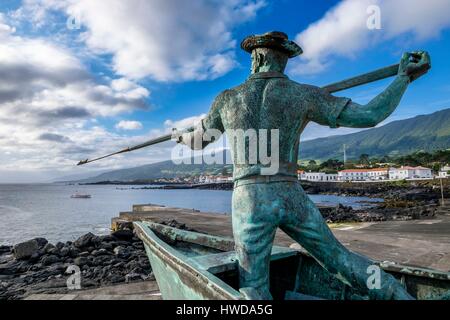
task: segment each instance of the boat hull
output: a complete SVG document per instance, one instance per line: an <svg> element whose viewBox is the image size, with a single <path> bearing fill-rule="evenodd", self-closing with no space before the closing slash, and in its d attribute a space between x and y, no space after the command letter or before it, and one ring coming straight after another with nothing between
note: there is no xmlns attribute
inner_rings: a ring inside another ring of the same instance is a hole
<svg viewBox="0 0 450 320"><path fill-rule="evenodd" d="M232 300L245 299L238 290L238 269L237 260L233 247L233 240L185 231L149 222L137 222L134 227L139 237L143 240L154 274L159 286L163 299L170 300ZM303 251L280 247L274 247L272 251L270 272L270 287L274 299L309 300L317 299L338 300L364 300L369 298L344 284L320 266L313 258ZM378 264L382 269L396 277L406 288L411 295L420 300L431 300L450 299L450 273L384 262Z"/></svg>

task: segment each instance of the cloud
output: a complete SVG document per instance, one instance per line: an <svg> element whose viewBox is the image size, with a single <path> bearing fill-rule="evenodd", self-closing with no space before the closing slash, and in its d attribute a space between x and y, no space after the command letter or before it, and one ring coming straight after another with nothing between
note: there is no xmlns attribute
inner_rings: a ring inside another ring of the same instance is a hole
<svg viewBox="0 0 450 320"><path fill-rule="evenodd" d="M105 77L94 78L79 58L62 45L45 38L34 38L16 34L16 30L5 22L4 16L0 13L0 161L2 165L2 172L8 172L40 170L47 172L73 169L77 159L98 151L113 150L124 145L126 137L113 134L98 126L98 119L115 116L149 108L148 99L150 92L132 80L121 77L113 79Z"/></svg>
<svg viewBox="0 0 450 320"><path fill-rule="evenodd" d="M120 121L120 122L116 124L115 128L117 129L124 130L138 130L142 129L143 126L141 122L137 121Z"/></svg>
<svg viewBox="0 0 450 320"><path fill-rule="evenodd" d="M150 94L148 90L127 79L104 79L100 82L94 79L79 59L74 56L70 51L45 39L16 36L14 30L0 20L0 84L0 102L2 109L0 116L4 113L9 112L18 116L30 114L47 116L51 118L59 119L64 117L73 118L92 116L111 116L122 112L148 108L146 100Z"/></svg>
<svg viewBox="0 0 450 320"><path fill-rule="evenodd" d="M314 74L325 70L335 56L353 57L363 50L383 41L390 40L400 36L407 36L412 41L417 42L438 36L443 29L450 27L449 13L450 9L450 0L431 0L427 1L419 0L344 0L326 13L323 18L310 25L307 29L296 36L296 41L304 48L304 55L293 66L291 71L295 74ZM381 30L371 30L366 26L369 17L368 8L376 4L381 10Z"/></svg>
<svg viewBox="0 0 450 320"><path fill-rule="evenodd" d="M141 79L174 82L213 79L224 75L236 66L235 51L237 43L232 34L234 28L252 19L265 4L265 0L232 0L225 2L217 0L152 0L109 0L22 0L20 8L14 12L0 13L0 160L3 172L24 172L40 171L47 173L73 170L75 162L86 157L104 154L130 145L137 144L170 131L172 127L184 128L192 125L195 117L177 121L169 120L161 127L140 135L128 136L119 131L109 131L102 127L102 119L149 108L150 91L138 83ZM170 143L127 155L127 159L137 165L167 159L170 155ZM130 164L122 162L120 156L80 169L93 170L100 168L116 169ZM82 29L68 31L65 20L69 17L80 18ZM116 124L123 130L141 127L133 121ZM98 69L106 72L92 75Z"/></svg>
<svg viewBox="0 0 450 320"><path fill-rule="evenodd" d="M69 138L62 135L50 133L44 133L40 135L38 139L40 140L47 141L55 142L59 143L63 143L70 142L70 140Z"/></svg>
<svg viewBox="0 0 450 320"><path fill-rule="evenodd" d="M68 15L79 19L85 31L80 38L96 54L112 54L112 67L118 74L134 79L151 78L158 81L183 81L213 79L224 75L236 66L234 51L236 44L230 31L236 26L253 18L260 9L266 5L264 0L232 0L228 1L212 0L154 0L150 1L144 0L63 0L59 1L49 0L27 0L17 16L33 17L36 25L43 24L52 10L62 10Z"/></svg>

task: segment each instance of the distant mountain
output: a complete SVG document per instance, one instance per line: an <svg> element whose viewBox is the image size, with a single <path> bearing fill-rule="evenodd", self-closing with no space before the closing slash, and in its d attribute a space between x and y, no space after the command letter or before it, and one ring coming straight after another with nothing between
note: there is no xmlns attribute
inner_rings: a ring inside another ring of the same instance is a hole
<svg viewBox="0 0 450 320"><path fill-rule="evenodd" d="M103 170L102 171L92 172L79 174L75 174L63 176L56 178L51 180L50 183L61 183L74 181L91 178L91 177L95 175L99 175L107 171Z"/></svg>
<svg viewBox="0 0 450 320"><path fill-rule="evenodd" d="M171 160L132 168L117 170L101 174L91 178L81 180L76 182L83 183L93 183L111 181L118 181L125 182L138 181L153 180L163 178L171 178L191 176L197 176L203 174L221 175L224 171L225 166L220 164L213 165L201 164L174 164ZM232 166L230 165L225 167L228 173L232 174Z"/></svg>
<svg viewBox="0 0 450 320"><path fill-rule="evenodd" d="M362 154L367 154L371 156L381 156L388 155L392 156L408 154L421 150L426 151L431 151L450 148L450 109L446 109L429 115L423 115L408 119L392 122L379 128L375 128L356 133L346 135L323 138L302 142L300 145L300 159L326 160L331 158L342 159L343 155L343 145L346 144L347 156L350 159L356 159Z"/></svg>
<svg viewBox="0 0 450 320"><path fill-rule="evenodd" d="M381 127L367 130L352 134L318 139L302 142L300 146L300 159L307 159L324 160L332 158L342 159L344 143L346 146L348 159L356 158L365 153L371 156L400 155L412 153L419 150L430 151L450 148L450 108L431 114L393 122ZM127 182L141 180L152 180L162 178L170 178L192 176L203 174L221 174L225 166L221 165L194 164L190 165L176 165L171 161L157 163L133 168L117 170L101 174L94 177L78 181L84 183L92 183L108 181L118 181ZM231 174L232 167L228 166L227 170Z"/></svg>

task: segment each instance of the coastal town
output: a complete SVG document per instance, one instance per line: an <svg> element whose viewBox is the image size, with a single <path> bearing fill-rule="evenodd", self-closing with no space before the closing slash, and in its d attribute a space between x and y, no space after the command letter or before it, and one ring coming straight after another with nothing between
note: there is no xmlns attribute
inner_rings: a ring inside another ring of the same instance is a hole
<svg viewBox="0 0 450 320"><path fill-rule="evenodd" d="M315 182L365 182L388 181L411 180L427 180L435 178L449 178L450 166L447 165L440 170L437 174L434 174L432 169L420 166L416 167L407 166L403 166L399 168L387 168L389 167L381 168L364 168L348 169L342 170L337 173L311 172L306 172L303 170L299 170L298 173L299 180Z"/></svg>
<svg viewBox="0 0 450 320"><path fill-rule="evenodd" d="M411 181L418 180L446 179L450 177L450 165L447 164L438 171L434 171L430 168L419 166L415 167L411 166L391 167L357 168L346 169L331 173L316 171L297 170L299 181L320 182L382 182L407 180ZM234 182L231 175L218 174L218 175L211 174L209 175L190 176L171 178L162 178L152 181L158 184L170 183L189 184L220 184Z"/></svg>

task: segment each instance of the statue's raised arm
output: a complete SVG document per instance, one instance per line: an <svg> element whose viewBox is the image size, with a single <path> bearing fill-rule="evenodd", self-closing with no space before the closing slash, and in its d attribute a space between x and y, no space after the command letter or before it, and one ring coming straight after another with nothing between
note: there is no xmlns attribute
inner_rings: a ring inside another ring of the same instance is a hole
<svg viewBox="0 0 450 320"><path fill-rule="evenodd" d="M219 110L225 102L226 91L219 95L215 100L210 110L206 116L195 126L193 131L184 133L179 135L176 141L185 145L189 147L194 150L199 150L203 149L208 145L214 142L225 131L223 125Z"/></svg>
<svg viewBox="0 0 450 320"><path fill-rule="evenodd" d="M398 75L390 86L366 105L361 105L351 101L347 105L340 114L337 120L337 126L359 128L373 127L380 123L392 114L399 104L409 84L428 72L431 67L431 59L427 52L419 51L421 52L405 53L402 58L399 69Z"/></svg>

